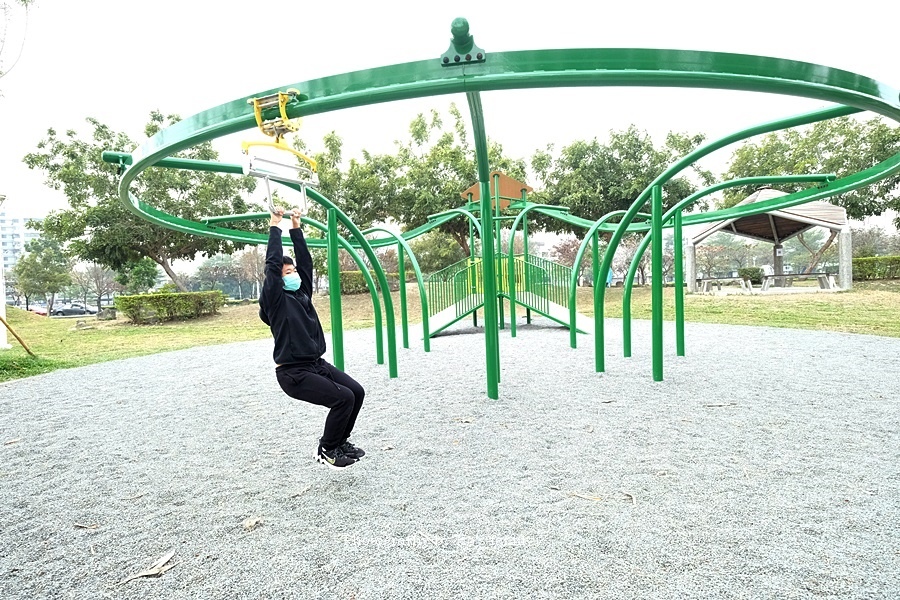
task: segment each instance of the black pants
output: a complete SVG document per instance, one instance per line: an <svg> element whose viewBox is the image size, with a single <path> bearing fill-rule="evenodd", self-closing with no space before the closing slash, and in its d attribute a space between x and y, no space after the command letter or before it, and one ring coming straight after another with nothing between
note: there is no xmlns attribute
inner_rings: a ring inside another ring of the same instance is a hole
<svg viewBox="0 0 900 600"><path fill-rule="evenodd" d="M279 384L285 393L290 397L329 408L323 435L320 439L321 446L326 450L330 450L340 445L350 436L363 403L365 392L361 385L348 375L321 358L314 362L299 364L283 365L276 368L276 376Z"/></svg>

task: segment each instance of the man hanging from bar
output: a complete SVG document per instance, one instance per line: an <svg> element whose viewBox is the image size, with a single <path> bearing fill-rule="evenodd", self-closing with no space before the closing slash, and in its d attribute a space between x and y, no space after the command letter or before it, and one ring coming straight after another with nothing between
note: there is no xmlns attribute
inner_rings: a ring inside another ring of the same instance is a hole
<svg viewBox="0 0 900 600"><path fill-rule="evenodd" d="M352 465L365 455L364 451L350 443L349 438L363 403L365 392L361 385L348 375L321 358L327 349L321 324L312 303L312 259L301 228L301 209L295 209L290 213L292 226L289 232L297 261L296 268L292 259L283 253L281 223L284 211L276 208L271 214L269 240L266 253L265 278L260 299L259 317L269 326L274 338L273 358L276 364L276 378L283 391L290 397L329 408L323 434L319 441L315 457L318 462L337 470Z"/></svg>

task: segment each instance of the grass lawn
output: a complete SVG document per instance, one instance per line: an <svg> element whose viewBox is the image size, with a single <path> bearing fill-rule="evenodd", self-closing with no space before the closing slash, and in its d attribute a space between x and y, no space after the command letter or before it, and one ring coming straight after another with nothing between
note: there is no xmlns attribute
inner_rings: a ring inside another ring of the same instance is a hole
<svg viewBox="0 0 900 600"><path fill-rule="evenodd" d="M0 382L70 367L191 347L267 338L269 330L258 318L256 304L224 307L219 315L193 320L141 326L131 325L123 319L107 323L91 318L85 320L91 329L75 329L77 319L49 318L9 307L6 319L38 357L31 358L11 335L6 336L13 349L0 352ZM816 329L900 337L900 280L855 283L853 291L829 294L726 296L685 295L685 317L687 321ZM375 325L370 295L342 296L342 314L345 329L367 328ZM643 287L634 289L632 315L636 319L650 319L650 289ZM621 317L622 288L609 288L605 304L607 317ZM422 321L417 288L413 285L408 288L410 323ZM593 315L592 288L578 288L578 310L587 315ZM330 322L330 310L327 296L315 300L321 321L327 332ZM665 291L665 317L672 320L674 313L674 290L668 287ZM393 293L395 314L399 315L399 293Z"/></svg>

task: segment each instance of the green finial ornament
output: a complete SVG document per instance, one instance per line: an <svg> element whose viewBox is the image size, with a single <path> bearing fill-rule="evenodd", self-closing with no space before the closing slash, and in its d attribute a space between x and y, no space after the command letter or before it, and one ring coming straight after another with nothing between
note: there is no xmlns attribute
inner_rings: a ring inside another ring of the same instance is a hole
<svg viewBox="0 0 900 600"><path fill-rule="evenodd" d="M485 61L485 54L483 50L475 45L473 36L469 32L469 24L467 19L460 17L453 20L451 27L452 38L450 47L441 57L441 64L444 66L451 66L477 63L481 63Z"/></svg>

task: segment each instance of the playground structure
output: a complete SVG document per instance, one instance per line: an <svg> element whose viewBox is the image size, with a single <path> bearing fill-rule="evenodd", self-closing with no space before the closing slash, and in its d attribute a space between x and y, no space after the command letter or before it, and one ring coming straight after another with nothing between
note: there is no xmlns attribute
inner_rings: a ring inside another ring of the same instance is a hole
<svg viewBox="0 0 900 600"><path fill-rule="evenodd" d="M328 248L333 360L342 369L343 356L337 249L348 249L367 277L375 308L377 361L384 363L382 331L386 328L390 377L397 376L395 311L385 275L373 249L396 244L401 281L405 281L405 252L416 275L423 311L423 336L426 352L433 334L480 308L484 314L487 396L499 398L499 331L504 325L504 302L509 302L511 335L515 335L517 304L569 325L571 347L577 347L577 332L588 330L575 312L576 275L528 255L503 254L499 243L500 203L509 201L509 209L520 211L513 219L509 248L520 223L527 240L527 215L536 212L586 230L574 264L579 264L590 246L595 283L610 270L614 253L625 233L646 233L641 251L651 248L652 368L654 381L663 380L662 228L674 228L676 354L684 356L682 226L761 214L844 193L900 172L900 153L858 173L837 179L833 174L767 175L722 182L693 194L663 213L662 186L696 161L721 148L756 135L867 111L900 121L900 91L858 74L818 65L768 57L696 51L637 49L569 49L488 53L476 46L464 18L453 21L451 46L438 58L336 75L298 83L229 102L183 120L158 133L132 153L104 152L103 160L120 165L119 195L127 208L150 222L189 234L215 237L246 244L266 244L266 235L226 227L222 224L269 217L268 213L213 216L195 222L160 210L135 197L129 189L137 176L149 167L191 169L238 175L248 174L285 185L326 209L327 224L304 218L303 222L327 233L323 240L309 239L310 247ZM488 161L486 131L480 93L493 90L580 86L641 86L714 88L786 94L834 102L835 106L745 129L697 148L666 169L639 196L628 210L611 213L594 222L568 214L564 207L529 203L525 185L518 196L505 195L500 173L491 173ZM433 215L426 224L398 236L377 227L361 232L339 208L315 189L315 163L300 154L297 166L286 164L288 175L265 168L171 157L178 151L221 136L257 127L283 147L281 136L292 131L300 117L371 104L449 93L465 93L474 129L478 182L464 207ZM479 233L482 253L425 280L406 242L455 218L469 218L471 237ZM724 210L683 214L696 200L722 189L751 184L772 184L787 181L815 184L798 192ZM596 372L605 371L604 285L594 285L593 334ZM634 263L626 280L624 355L630 356L630 288L636 267ZM400 290L403 344L409 347L404 285ZM600 254L599 236L609 236L605 251ZM367 259L375 273L372 280L359 252ZM338 223L350 234L346 239L338 233ZM372 233L384 236L367 240Z"/></svg>

